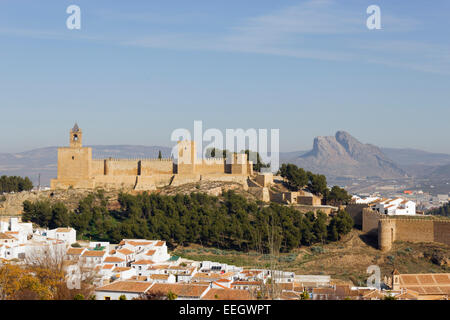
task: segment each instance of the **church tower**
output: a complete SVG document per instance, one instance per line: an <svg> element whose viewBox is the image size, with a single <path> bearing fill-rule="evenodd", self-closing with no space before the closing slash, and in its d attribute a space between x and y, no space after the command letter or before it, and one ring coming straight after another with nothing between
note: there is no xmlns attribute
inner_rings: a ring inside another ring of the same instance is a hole
<svg viewBox="0 0 450 320"><path fill-rule="evenodd" d="M70 147L73 148L81 148L82 146L82 132L77 123L76 122L74 126L70 131Z"/></svg>

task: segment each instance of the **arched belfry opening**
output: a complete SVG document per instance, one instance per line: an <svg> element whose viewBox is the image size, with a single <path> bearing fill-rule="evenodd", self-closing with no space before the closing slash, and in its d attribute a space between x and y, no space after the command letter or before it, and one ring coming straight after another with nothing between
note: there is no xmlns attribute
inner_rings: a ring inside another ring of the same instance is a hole
<svg viewBox="0 0 450 320"><path fill-rule="evenodd" d="M70 146L73 147L79 148L82 147L82 132L77 123L75 123L74 127L71 129L70 134Z"/></svg>

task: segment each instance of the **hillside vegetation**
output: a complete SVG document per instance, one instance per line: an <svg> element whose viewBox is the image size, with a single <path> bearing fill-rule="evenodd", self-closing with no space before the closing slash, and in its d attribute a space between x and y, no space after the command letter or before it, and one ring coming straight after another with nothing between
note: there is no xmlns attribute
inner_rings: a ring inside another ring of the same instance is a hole
<svg viewBox="0 0 450 320"><path fill-rule="evenodd" d="M144 193L135 195L122 193L117 197L120 207L115 210L107 209L108 202L103 192L92 193L80 200L76 210L69 210L63 202L35 201L37 202L25 201L22 219L49 228L73 226L81 238L117 242L124 238L164 239L170 246L194 243L214 247L232 249L243 251L255 250L266 252L275 248L283 252L287 252L302 245L335 241L350 231L353 225L351 217L343 210L331 219L322 213L311 213L303 214L293 208L272 203L268 205L249 200L231 190L225 192L219 197L198 193L171 196Z"/></svg>

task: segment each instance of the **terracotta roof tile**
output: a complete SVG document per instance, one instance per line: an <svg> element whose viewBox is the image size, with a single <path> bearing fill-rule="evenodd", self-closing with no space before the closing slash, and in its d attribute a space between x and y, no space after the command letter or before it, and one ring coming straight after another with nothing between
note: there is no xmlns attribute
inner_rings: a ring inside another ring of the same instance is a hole
<svg viewBox="0 0 450 320"><path fill-rule="evenodd" d="M183 284L169 284L155 283L148 292L162 292L165 294L171 292L175 294L179 297L200 297L205 291L209 289L209 286L205 285Z"/></svg>
<svg viewBox="0 0 450 320"><path fill-rule="evenodd" d="M86 249L84 248L70 248L67 250L67 254L70 255L81 255L81 253Z"/></svg>
<svg viewBox="0 0 450 320"><path fill-rule="evenodd" d="M121 292L138 293L145 293L152 285L151 283L132 281L117 281L102 287L96 289L96 291Z"/></svg>
<svg viewBox="0 0 450 320"><path fill-rule="evenodd" d="M110 257L106 257L104 260L105 263L124 262L125 260L119 257L113 256L108 256Z"/></svg>
<svg viewBox="0 0 450 320"><path fill-rule="evenodd" d="M155 263L151 260L148 260L142 259L137 261L136 261L131 264L136 265L146 265L153 264Z"/></svg>
<svg viewBox="0 0 450 320"><path fill-rule="evenodd" d="M245 290L218 289L212 288L202 297L202 300L254 300L249 291Z"/></svg>
<svg viewBox="0 0 450 320"><path fill-rule="evenodd" d="M91 250L87 250L81 255L84 257L103 257L106 253L105 251Z"/></svg>

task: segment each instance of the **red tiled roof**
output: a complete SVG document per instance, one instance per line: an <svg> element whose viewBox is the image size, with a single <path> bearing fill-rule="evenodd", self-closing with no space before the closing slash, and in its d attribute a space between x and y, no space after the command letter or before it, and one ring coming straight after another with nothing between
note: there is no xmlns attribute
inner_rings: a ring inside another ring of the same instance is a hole
<svg viewBox="0 0 450 320"><path fill-rule="evenodd" d="M131 281L117 281L102 287L96 289L96 291L120 292L139 293L145 293L152 285L152 283L141 282Z"/></svg>

